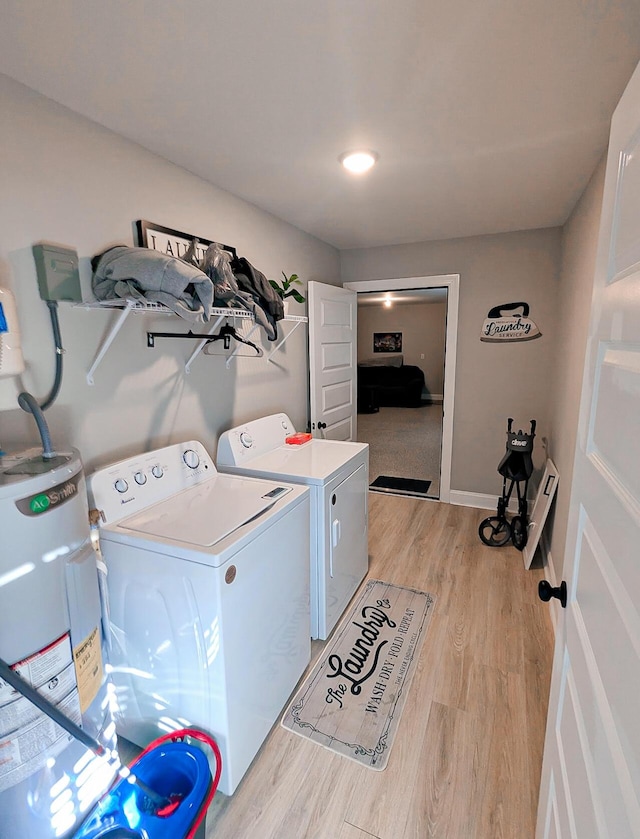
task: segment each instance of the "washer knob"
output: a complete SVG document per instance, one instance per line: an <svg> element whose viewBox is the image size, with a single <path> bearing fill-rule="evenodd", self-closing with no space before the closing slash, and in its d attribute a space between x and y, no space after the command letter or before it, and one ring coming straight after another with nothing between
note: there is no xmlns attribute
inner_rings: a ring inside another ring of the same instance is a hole
<svg viewBox="0 0 640 839"><path fill-rule="evenodd" d="M119 493L123 493L127 492L128 488L128 484L126 480L122 478L120 478L115 481L114 487Z"/></svg>
<svg viewBox="0 0 640 839"><path fill-rule="evenodd" d="M194 450L190 449L184 452L183 457L183 461L188 467L192 469L196 469L200 464L200 460L198 454Z"/></svg>
<svg viewBox="0 0 640 839"><path fill-rule="evenodd" d="M164 472L162 467L158 464L157 464L152 467L152 474L155 478L159 478L163 477Z"/></svg>
<svg viewBox="0 0 640 839"><path fill-rule="evenodd" d="M147 483L147 479L146 475L141 471L139 471L134 474L134 479L136 483L137 484L141 486Z"/></svg>
<svg viewBox="0 0 640 839"><path fill-rule="evenodd" d="M245 432L240 432L240 441L242 445L246 448L250 448L253 444L253 440L249 433Z"/></svg>

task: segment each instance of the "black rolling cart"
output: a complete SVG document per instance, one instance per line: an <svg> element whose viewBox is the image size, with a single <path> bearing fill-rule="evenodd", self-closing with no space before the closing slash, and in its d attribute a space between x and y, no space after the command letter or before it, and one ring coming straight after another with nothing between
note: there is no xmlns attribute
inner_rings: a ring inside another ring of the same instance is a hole
<svg viewBox="0 0 640 839"><path fill-rule="evenodd" d="M482 542L491 547L501 547L511 540L518 550L523 550L527 542L528 516L527 494L528 482L533 471L532 455L536 424L535 420L530 420L530 430L528 434L520 430L516 433L512 429L514 419L508 418L506 451L498 467L498 472L503 478L502 494L498 501L496 515L484 519L479 526L479 535ZM507 510L515 486L518 502L518 513L509 521L507 517Z"/></svg>

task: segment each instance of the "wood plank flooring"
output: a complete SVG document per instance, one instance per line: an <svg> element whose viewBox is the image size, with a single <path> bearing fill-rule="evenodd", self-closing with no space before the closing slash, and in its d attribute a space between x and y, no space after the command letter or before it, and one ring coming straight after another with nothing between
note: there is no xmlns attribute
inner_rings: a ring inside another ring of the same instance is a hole
<svg viewBox="0 0 640 839"><path fill-rule="evenodd" d="M386 770L378 773L311 743L276 724L233 797L216 796L207 817L208 839L479 839L530 839L534 832L553 647L549 607L537 599L537 583L544 576L541 570L524 571L521 554L512 547L488 548L478 539L477 526L485 514L481 511L429 501L370 493L370 577L431 592L437 600ZM313 642L314 659L325 642Z"/></svg>

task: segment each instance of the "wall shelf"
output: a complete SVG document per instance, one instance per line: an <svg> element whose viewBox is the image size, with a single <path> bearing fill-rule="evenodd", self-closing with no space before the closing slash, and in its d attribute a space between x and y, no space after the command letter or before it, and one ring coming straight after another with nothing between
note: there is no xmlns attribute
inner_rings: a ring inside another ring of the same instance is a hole
<svg viewBox="0 0 640 839"><path fill-rule="evenodd" d="M120 314L99 347L86 378L89 385L94 385L94 374L131 312L174 315L173 311L162 304L125 299L112 299L114 300L96 301L77 304L75 308L82 308L87 310L104 309L120 310ZM193 362L207 344L209 335L213 335L224 320L229 319L253 322L253 326L245 338L248 339L259 328L252 313L247 310L217 307L210 312L213 323L206 331L203 337L177 333L170 335L164 332L164 337L194 338L200 337L200 341L185 364L185 373L189 374ZM293 322L294 326L282 338L270 353L267 360L271 361L274 354L280 349L301 323L309 322L307 317L286 315L282 322ZM227 357L226 365L228 369L232 358L236 357L240 345ZM148 346L154 347L154 342L148 340Z"/></svg>

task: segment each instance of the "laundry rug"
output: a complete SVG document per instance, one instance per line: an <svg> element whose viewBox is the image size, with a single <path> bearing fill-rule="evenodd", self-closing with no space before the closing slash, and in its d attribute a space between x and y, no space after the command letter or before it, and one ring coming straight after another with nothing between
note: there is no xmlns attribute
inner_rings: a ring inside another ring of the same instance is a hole
<svg viewBox="0 0 640 839"><path fill-rule="evenodd" d="M435 601L431 594L375 580L369 580L323 650L319 660L293 699L282 720L284 727L329 749L376 770L385 768Z"/></svg>
<svg viewBox="0 0 640 839"><path fill-rule="evenodd" d="M431 481L413 479L388 476L378 476L370 485L370 489L386 492L399 492L407 494L424 496L428 493Z"/></svg>

